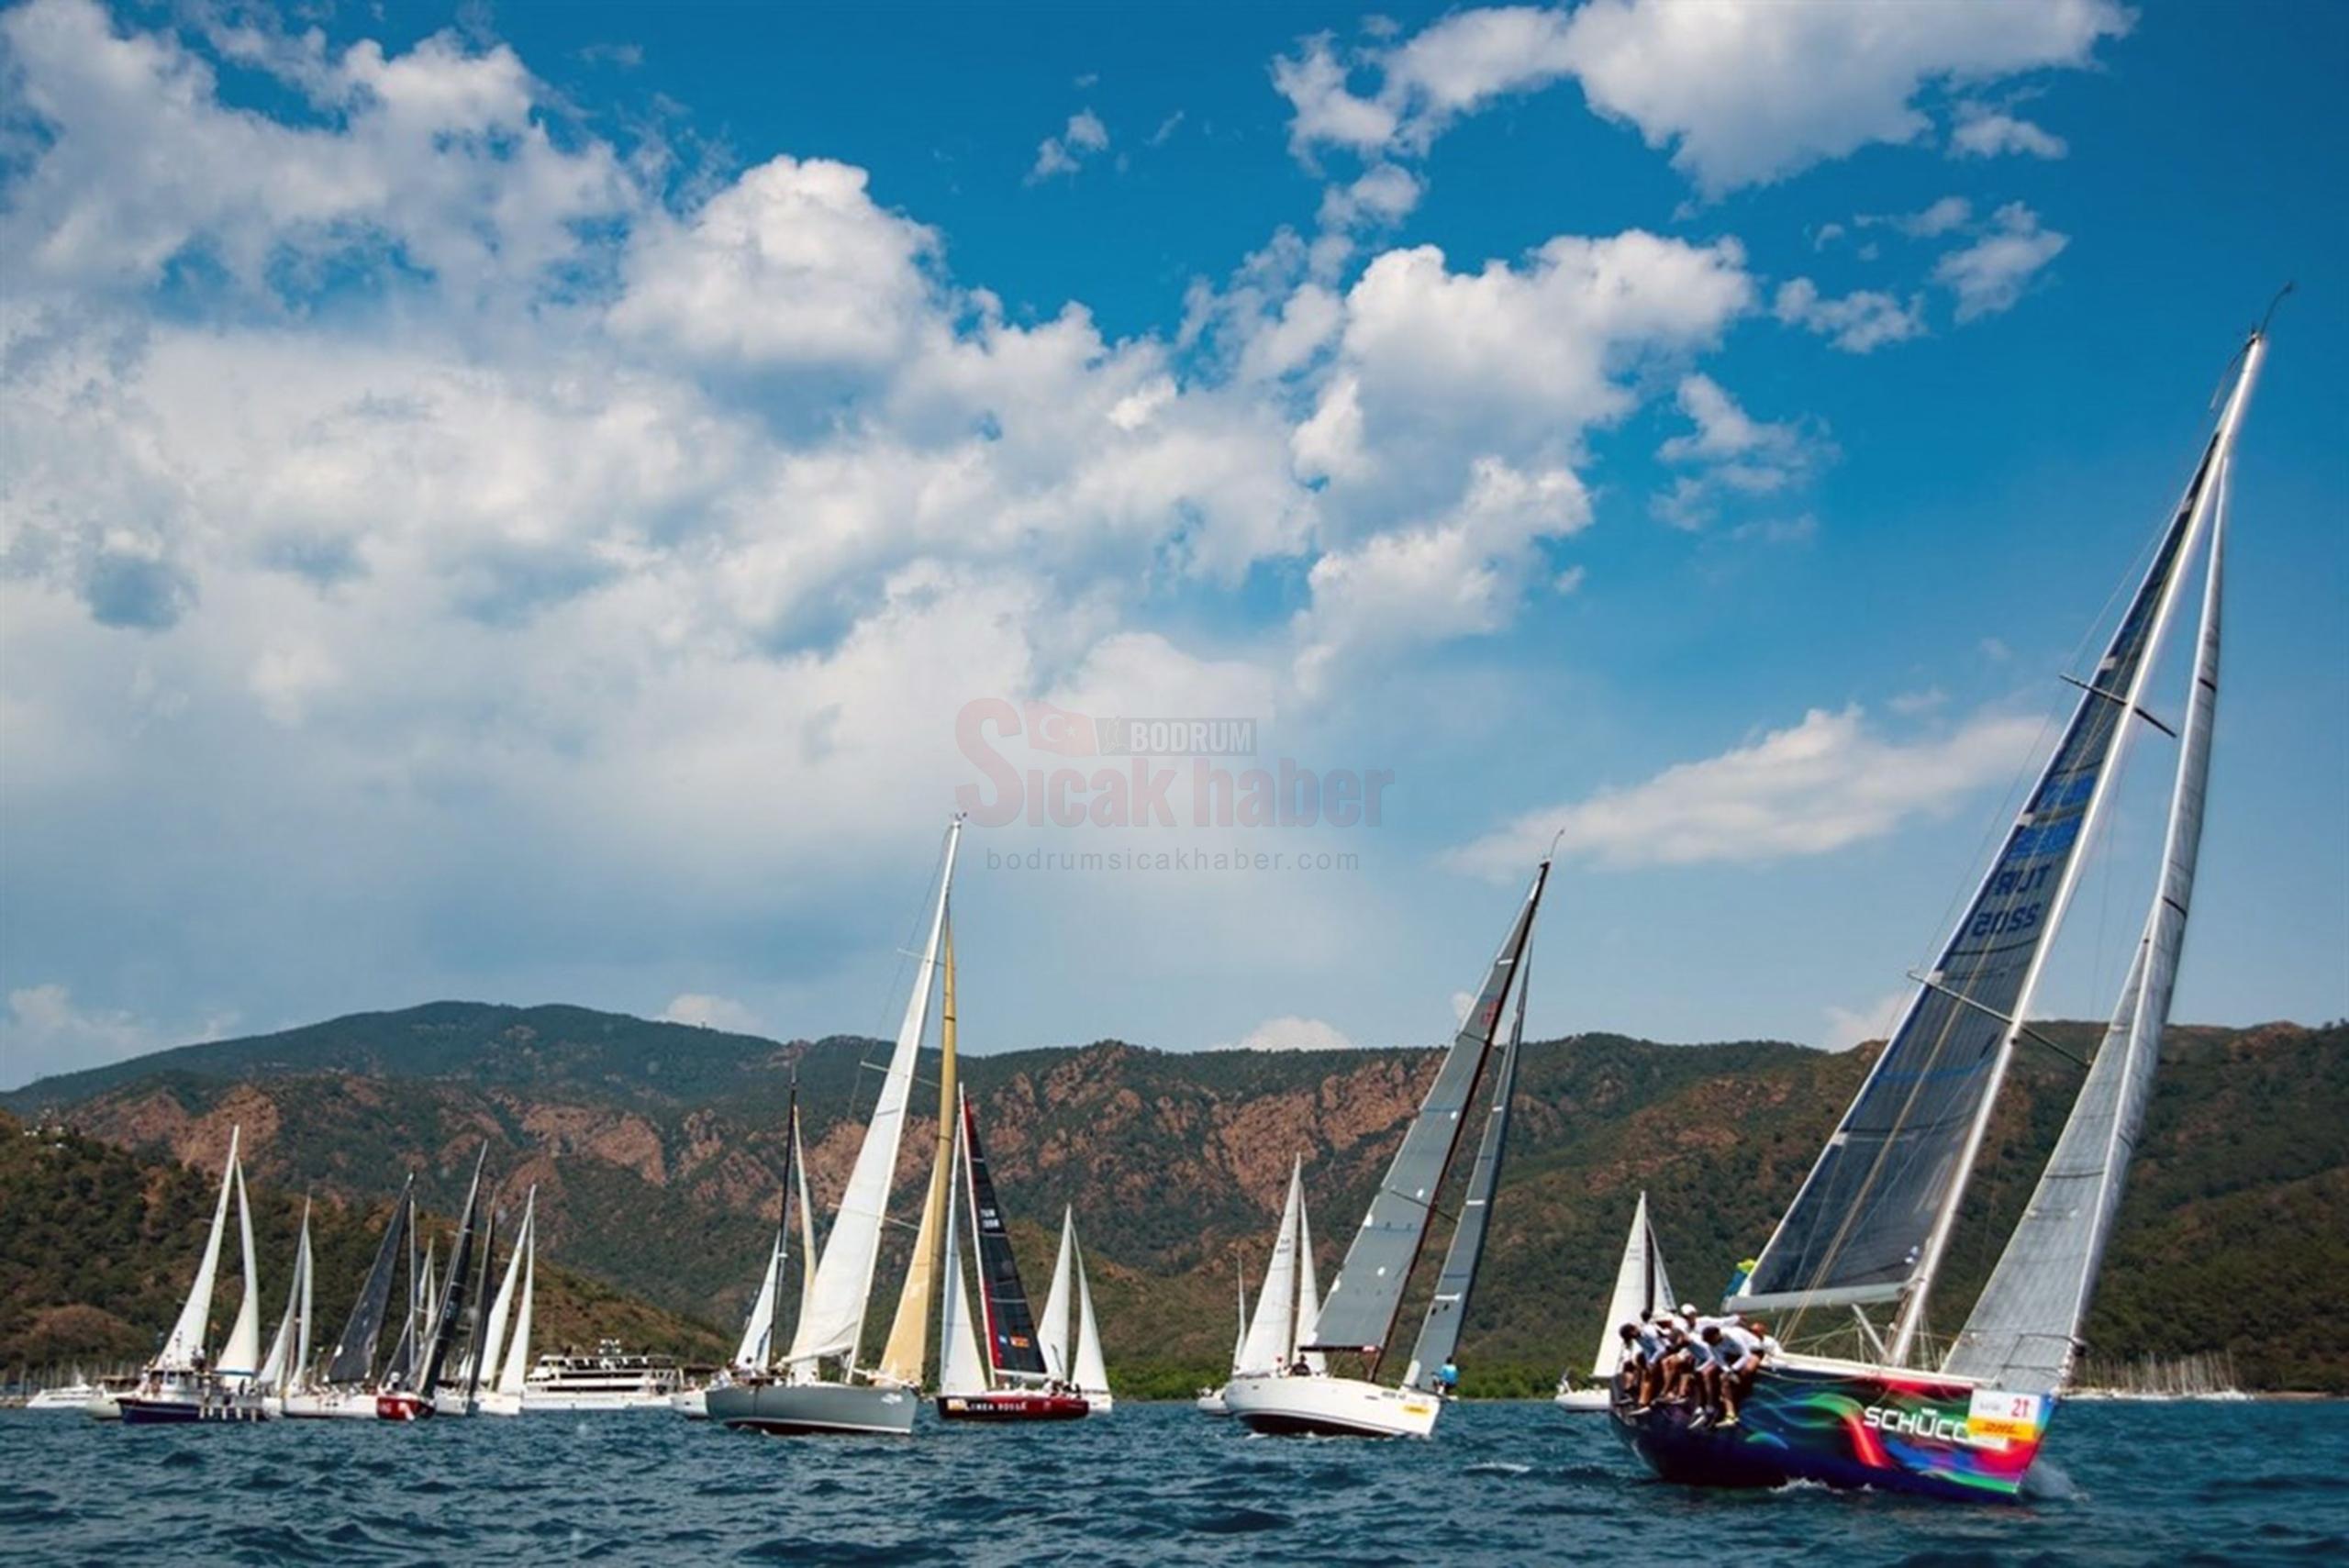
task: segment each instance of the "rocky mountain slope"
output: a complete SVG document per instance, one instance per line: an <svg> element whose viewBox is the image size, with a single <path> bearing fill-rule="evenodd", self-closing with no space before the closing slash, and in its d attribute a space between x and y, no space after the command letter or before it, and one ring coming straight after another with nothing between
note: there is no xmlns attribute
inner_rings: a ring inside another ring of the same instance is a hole
<svg viewBox="0 0 2349 1568"><path fill-rule="evenodd" d="M782 1107L797 1075L820 1214L845 1180L885 1045L850 1038L785 1043L580 1009L440 1003L167 1052L36 1084L5 1098L21 1115L45 1114L143 1156L217 1169L231 1123L241 1121L255 1178L358 1206L381 1203L411 1167L422 1172L429 1202L451 1209L481 1142L509 1196L538 1184L546 1252L582 1273L702 1326L734 1322L773 1224L782 1162ZM1426 1051L1163 1053L1113 1042L964 1059L963 1069L1039 1290L1060 1207L1072 1205L1088 1243L1112 1362L1138 1385L1173 1386L1213 1369L1230 1347L1234 1268L1259 1272L1292 1156L1302 1154L1326 1280L1434 1064ZM1830 1054L1768 1041L1685 1048L1594 1034L1529 1047L1510 1155L1468 1341L1467 1366L1489 1386L1527 1386L1586 1356L1635 1194L1649 1191L1672 1268L1691 1296L1716 1296L1737 1259L1756 1251L1865 1068L1867 1051ZM2349 1026L2176 1029L2091 1332L2102 1354L2231 1350L2245 1377L2267 1385L2349 1388L2349 1354L2322 1328L2349 1283ZM2079 1070L2035 1051L2026 1055L1996 1123L1941 1300L1953 1327L2027 1194ZM935 1127L918 1116L907 1129L896 1213L910 1216ZM2042 1030L2076 1053L2094 1049L2093 1028L2050 1024Z"/></svg>

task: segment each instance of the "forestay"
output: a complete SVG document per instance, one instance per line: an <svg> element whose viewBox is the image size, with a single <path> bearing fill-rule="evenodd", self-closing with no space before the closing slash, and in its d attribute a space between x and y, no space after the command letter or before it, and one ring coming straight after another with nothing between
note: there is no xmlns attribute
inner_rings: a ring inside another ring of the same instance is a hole
<svg viewBox="0 0 2349 1568"><path fill-rule="evenodd" d="M1464 1117L1492 1045L1549 871L1544 862L1435 1076L1358 1230L1316 1323L1309 1349L1380 1354L1393 1326L1408 1274L1423 1240L1438 1189L1454 1153Z"/></svg>
<svg viewBox="0 0 2349 1568"><path fill-rule="evenodd" d="M2014 1020L2023 1017L2043 950L2069 900L2076 855L2095 814L2119 740L2137 702L2148 657L2168 616L2178 567L2197 531L2221 442L2216 433L2055 750L1977 891L1753 1272L1735 1307L1798 1307L1890 1300L1926 1280L2011 1048Z"/></svg>
<svg viewBox="0 0 2349 1568"><path fill-rule="evenodd" d="M2016 1390L2053 1393L2068 1380L2095 1282L2121 1199L2127 1171L2151 1096L2191 897L2207 790L2219 674L2225 484L2221 470L2220 506L2212 530L2193 678L2169 816L2160 883L2115 1014L2032 1199L1947 1359L1946 1371Z"/></svg>

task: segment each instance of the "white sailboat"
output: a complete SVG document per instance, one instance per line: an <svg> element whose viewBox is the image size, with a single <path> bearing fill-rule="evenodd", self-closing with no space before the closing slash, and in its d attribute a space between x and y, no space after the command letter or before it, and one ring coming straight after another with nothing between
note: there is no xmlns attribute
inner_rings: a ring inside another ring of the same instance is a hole
<svg viewBox="0 0 2349 1568"><path fill-rule="evenodd" d="M795 1077L786 1110L786 1170L779 1186L778 1222L753 1300L733 1355L707 1387L684 1389L671 1397L671 1407L690 1419L711 1418L710 1397L738 1385L763 1380L775 1355L783 1284L788 1265L793 1181L796 1178L802 1236L802 1308L812 1269L813 1245Z"/></svg>
<svg viewBox="0 0 2349 1568"><path fill-rule="evenodd" d="M1241 1335L1234 1347L1230 1378L1286 1376L1297 1370L1317 1373L1327 1372L1324 1354L1301 1349L1310 1337L1319 1307L1308 1222L1302 1187L1300 1156L1296 1158L1273 1250L1252 1317L1242 1310ZM1219 1415L1228 1412L1228 1385L1200 1398L1200 1407Z"/></svg>
<svg viewBox="0 0 2349 1568"><path fill-rule="evenodd" d="M1609 1408L1614 1383L1625 1352L1620 1329L1626 1324L1643 1324L1658 1310L1667 1310L1674 1298L1667 1273L1649 1217L1646 1193L1640 1193L1587 1382L1575 1387L1571 1372L1563 1378L1553 1402L1563 1409L1578 1413L1604 1413Z"/></svg>
<svg viewBox="0 0 2349 1568"><path fill-rule="evenodd" d="M1241 1363L1249 1327L1250 1314L1245 1292L1244 1269L1235 1262L1236 1313L1237 1327L1231 1363L1235 1371ZM1225 1400L1225 1384L1210 1387L1201 1386L1195 1398L1195 1407L1202 1413L1219 1418L1230 1416L1230 1411Z"/></svg>
<svg viewBox="0 0 2349 1568"><path fill-rule="evenodd" d="M135 1389L118 1397L119 1414L127 1425L172 1424L215 1420L259 1420L268 1414L251 1384L259 1362L258 1305L260 1287L255 1267L250 1217L240 1173L240 1127L234 1128L207 1240L189 1295L169 1337ZM217 1358L207 1353L211 1307L231 1194L236 1197L239 1221L243 1298L229 1334Z"/></svg>
<svg viewBox="0 0 2349 1568"><path fill-rule="evenodd" d="M530 1332L535 1281L535 1184L528 1191L523 1217L517 1232L514 1248L493 1306L482 1355L482 1369L493 1381L475 1394L474 1408L477 1415L520 1416L529 1361ZM511 1340L506 1336L510 1313L512 1324Z"/></svg>
<svg viewBox="0 0 2349 1568"><path fill-rule="evenodd" d="M1046 1363L1052 1375L1076 1390L1086 1400L1089 1415L1108 1415L1114 1407L1114 1396L1108 1386L1081 1243L1076 1236L1072 1207L1064 1207L1063 1230L1052 1283L1038 1330Z"/></svg>
<svg viewBox="0 0 2349 1568"><path fill-rule="evenodd" d="M2020 1496L2079 1349L2081 1329L2151 1091L2191 895L2207 782L2216 696L2226 488L2232 449L2266 347L2264 328L2247 340L2226 406L2098 663L2083 681L2072 717L1979 886L1834 1133L1729 1308L1772 1314L1789 1346L1808 1341L1806 1314L1849 1326L1860 1346L1851 1360L1799 1351L1772 1358L1742 1400L1735 1430L1709 1428L1676 1407L1616 1413L1617 1430L1664 1478L1716 1485L1776 1485L1798 1478L1966 1500ZM2167 730L2143 706L2194 553L2208 543L2200 626L2155 894L2119 1004L2030 1205L1946 1359L1934 1359L1926 1311L2011 1058L2024 1039L2042 968L2069 906L2137 720ZM1888 1331L1880 1332L1868 1308L1891 1308Z"/></svg>
<svg viewBox="0 0 2349 1568"><path fill-rule="evenodd" d="M1523 1019L1523 965L1551 863L1545 859L1386 1175L1301 1351L1359 1355L1365 1362L1360 1378L1313 1373L1234 1378L1224 1389L1225 1404L1252 1430L1280 1435L1430 1436L1445 1401L1453 1360L1477 1270L1503 1154ZM1378 1371L1468 1114L1492 1064L1486 1115L1460 1213L1433 1293L1402 1378L1392 1385L1378 1381ZM1495 1048L1512 988L1519 999L1516 1026L1497 1051Z"/></svg>
<svg viewBox="0 0 2349 1568"><path fill-rule="evenodd" d="M747 1408L712 1404L711 1414L729 1425L780 1435L829 1432L878 1435L910 1435L918 1405L919 1364L906 1368L885 1354L881 1366L863 1367L858 1362L893 1177L934 986L962 823L958 816L947 829L936 900L904 1018L863 1141L813 1274L779 1379L750 1388ZM917 1320L927 1317L926 1291L912 1308Z"/></svg>
<svg viewBox="0 0 2349 1568"><path fill-rule="evenodd" d="M282 1397L283 1414L291 1418L377 1419L378 1387L377 1352L394 1290L403 1245L412 1231L414 1177L409 1177L392 1207L382 1240L350 1314L315 1375L305 1377Z"/></svg>
<svg viewBox="0 0 2349 1568"><path fill-rule="evenodd" d="M311 1334L314 1264L310 1227L310 1204L306 1201L294 1266L294 1279L288 1290L286 1307L257 1377L265 1407L272 1415L283 1415L284 1399L298 1387L306 1387Z"/></svg>

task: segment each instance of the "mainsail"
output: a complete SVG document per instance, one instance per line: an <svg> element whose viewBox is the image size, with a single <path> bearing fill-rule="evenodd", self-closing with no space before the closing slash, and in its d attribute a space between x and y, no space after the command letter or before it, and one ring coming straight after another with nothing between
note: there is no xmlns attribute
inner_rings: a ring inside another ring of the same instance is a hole
<svg viewBox="0 0 2349 1568"><path fill-rule="evenodd" d="M1472 1167L1464 1199L1404 1378L1406 1386L1434 1388L1439 1369L1452 1360L1464 1328L1489 1221L1490 1207L1505 1151L1517 1065L1521 1048L1531 965L1521 962L1516 1008L1508 1040L1503 1048L1496 1073L1486 1121Z"/></svg>
<svg viewBox="0 0 2349 1568"><path fill-rule="evenodd" d="M519 1397L524 1392L529 1370L535 1282L535 1188L516 1242L524 1258L522 1280L513 1329L495 1388L500 1395Z"/></svg>
<svg viewBox="0 0 2349 1568"><path fill-rule="evenodd" d="M1038 1327L1039 1340L1050 1374L1055 1377L1069 1378L1072 1367L1071 1326L1074 1247L1073 1207L1064 1206L1063 1223L1052 1275Z"/></svg>
<svg viewBox="0 0 2349 1568"><path fill-rule="evenodd" d="M2054 1393L2067 1382L2096 1279L2121 1202L2128 1169L2150 1099L2192 895L2208 783L2219 673L2226 472L2223 468L2205 577L2200 628L2168 820L2160 883L2110 1025L2029 1207L1949 1355L1944 1370L2016 1390Z"/></svg>
<svg viewBox="0 0 2349 1568"><path fill-rule="evenodd" d="M961 1262L959 1207L955 1200L960 1189L958 1162L950 1166L949 1200L941 1216L942 1240L941 1323L941 1362L938 1390L941 1395L969 1395L986 1391L987 1375L979 1352ZM950 1157L959 1143L951 1121L944 1131Z"/></svg>
<svg viewBox="0 0 2349 1568"><path fill-rule="evenodd" d="M1320 1302L1308 1207L1302 1195L1301 1166L1292 1176L1298 1188L1297 1229L1298 1284L1297 1309L1290 1350L1294 1353L1310 1336L1320 1311ZM1327 1372L1326 1357L1319 1351L1307 1351L1302 1353L1310 1373L1320 1373Z"/></svg>
<svg viewBox="0 0 2349 1568"><path fill-rule="evenodd" d="M969 1198L987 1362L997 1376L1044 1377L1048 1373L1029 1303L971 1107L966 1096L961 1106L962 1158Z"/></svg>
<svg viewBox="0 0 2349 1568"><path fill-rule="evenodd" d="M479 1218L480 1183L486 1154L486 1144L479 1154L441 1290L434 1303L435 1318L416 1386L429 1399L440 1383L441 1372L463 1326Z"/></svg>
<svg viewBox="0 0 2349 1568"><path fill-rule="evenodd" d="M282 1396L307 1367L312 1262L310 1229L310 1207L306 1199L285 1309L259 1373L259 1380L266 1392Z"/></svg>
<svg viewBox="0 0 2349 1568"><path fill-rule="evenodd" d="M366 1384L372 1376L374 1358L393 1288L410 1207L414 1179L411 1175L394 1207L381 1244L350 1317L328 1358L324 1381L333 1385L354 1385Z"/></svg>
<svg viewBox="0 0 2349 1568"><path fill-rule="evenodd" d="M1906 1299L1890 1353L1896 1364L1905 1360L2044 958L2076 883L2078 850L2099 821L2113 764L2174 606L2180 569L2208 518L2213 484L2244 405L2260 349L2255 339L2227 408L2059 742L1981 884L1769 1243L1732 1307L1801 1307Z"/></svg>
<svg viewBox="0 0 2349 1568"><path fill-rule="evenodd" d="M507 1328L515 1305L515 1294L522 1270L525 1245L529 1236L535 1204L535 1184L527 1194L524 1216L518 1229L509 1260L491 1307L477 1362L476 1376L495 1384L506 1341Z"/></svg>
<svg viewBox="0 0 2349 1568"><path fill-rule="evenodd" d="M941 1057L938 1146L915 1242L889 1338L877 1368L877 1376L912 1387L919 1385L927 1354L927 1327L943 1215L950 1184L948 1123L959 1102L956 1088L956 1043L955 967L951 908L942 938L941 999Z"/></svg>
<svg viewBox="0 0 2349 1568"><path fill-rule="evenodd" d="M1406 1282L1421 1247L1438 1191L1454 1153L1463 1121L1489 1053L1550 868L1545 860L1463 1022L1361 1225L1313 1329L1309 1349L1358 1351L1375 1358L1381 1353L1400 1306Z"/></svg>
<svg viewBox="0 0 2349 1568"><path fill-rule="evenodd" d="M250 1209L240 1159L232 1165L235 1179L241 1252L242 1294L239 1306L217 1362L217 1373L225 1380L241 1385L254 1379L261 1357L260 1319L261 1289L257 1275Z"/></svg>
<svg viewBox="0 0 2349 1568"><path fill-rule="evenodd" d="M852 1364L861 1339L920 1041L924 1033L962 823L959 817L948 828L940 886L923 956L915 973L911 995L867 1129L815 1273L787 1359L807 1373L819 1358L836 1357Z"/></svg>
<svg viewBox="0 0 2349 1568"><path fill-rule="evenodd" d="M1626 1323L1644 1323L1657 1309L1668 1309L1674 1296L1649 1215L1645 1191L1639 1195L1631 1228L1625 1246L1592 1370L1594 1381L1610 1380L1620 1369L1623 1349L1619 1329Z"/></svg>
<svg viewBox="0 0 2349 1568"><path fill-rule="evenodd" d="M780 1186L777 1227L757 1291L730 1363L737 1371L762 1371L771 1360L775 1316L785 1265L789 1222L790 1172L787 1168ZM790 1118L796 1119L796 1084L791 1093ZM787 1142L786 1162L791 1159Z"/></svg>
<svg viewBox="0 0 2349 1568"><path fill-rule="evenodd" d="M220 1251L232 1185L236 1180L240 1127L232 1127L231 1140L208 1237L195 1280L179 1317L152 1365L165 1371L192 1371L204 1354Z"/></svg>
<svg viewBox="0 0 2349 1568"><path fill-rule="evenodd" d="M1078 1319L1073 1373L1066 1375L1081 1393L1095 1396L1108 1393L1108 1378L1088 1278L1080 1246L1075 1262Z"/></svg>
<svg viewBox="0 0 2349 1568"><path fill-rule="evenodd" d="M1301 1156L1295 1161L1275 1244L1252 1317L1234 1368L1235 1373L1262 1374L1286 1370L1295 1358L1299 1333L1297 1307L1299 1211L1301 1204Z"/></svg>

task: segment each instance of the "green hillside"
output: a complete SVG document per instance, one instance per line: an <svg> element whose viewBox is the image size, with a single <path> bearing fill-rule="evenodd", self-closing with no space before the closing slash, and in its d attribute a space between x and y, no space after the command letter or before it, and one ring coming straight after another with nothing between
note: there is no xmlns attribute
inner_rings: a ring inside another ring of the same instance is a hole
<svg viewBox="0 0 2349 1568"><path fill-rule="evenodd" d="M734 1322L772 1228L782 1162L782 1107L797 1074L819 1212L828 1212L852 1160L884 1045L849 1038L785 1043L570 1008L444 1003L187 1049L35 1084L7 1098L152 1160L217 1164L230 1122L242 1124L255 1177L357 1207L379 1204L415 1169L429 1204L452 1209L480 1145L509 1194L537 1184L549 1256L698 1325ZM1040 1288L1060 1207L1072 1206L1086 1240L1113 1365L1127 1384L1175 1389L1215 1372L1230 1343L1234 1268L1259 1272L1292 1157L1302 1153L1325 1281L1417 1102L1434 1057L1420 1051L1168 1053L1106 1042L964 1059L1015 1229ZM1869 1059L1763 1041L1687 1048L1594 1034L1528 1047L1510 1152L1466 1347L1472 1384L1529 1387L1587 1355L1635 1195L1649 1192L1673 1273L1688 1296L1711 1298L1768 1234ZM2349 1353L2320 1329L2349 1285L2349 1026L2176 1029L2090 1330L2099 1355L2225 1351L2260 1385L2349 1390ZM2080 1070L2053 1054L2027 1050L1996 1121L1932 1317L1945 1329L1959 1322L2051 1145ZM918 1115L907 1129L894 1212L910 1217L935 1129ZM2094 1027L2049 1023L2041 1029L2076 1055L2095 1050ZM879 1274L884 1290L898 1276L907 1231L892 1226Z"/></svg>

